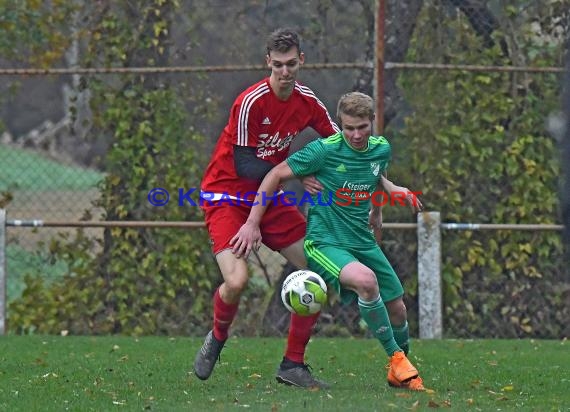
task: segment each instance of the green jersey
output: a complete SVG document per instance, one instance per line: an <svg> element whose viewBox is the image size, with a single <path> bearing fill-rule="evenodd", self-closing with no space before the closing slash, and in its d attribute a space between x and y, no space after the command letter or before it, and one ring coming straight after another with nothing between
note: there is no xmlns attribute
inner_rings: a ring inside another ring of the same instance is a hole
<svg viewBox="0 0 570 412"><path fill-rule="evenodd" d="M368 221L371 199L374 195L376 203L385 202L386 198L376 191L377 184L391 159L391 146L384 137L370 136L366 149L356 150L347 143L341 132L324 139L318 139L309 143L302 149L288 157L287 162L295 175L300 176L314 174L325 188L321 193L312 196L308 213L307 238L321 244L359 249L366 248L376 244L374 237L369 228Z"/></svg>

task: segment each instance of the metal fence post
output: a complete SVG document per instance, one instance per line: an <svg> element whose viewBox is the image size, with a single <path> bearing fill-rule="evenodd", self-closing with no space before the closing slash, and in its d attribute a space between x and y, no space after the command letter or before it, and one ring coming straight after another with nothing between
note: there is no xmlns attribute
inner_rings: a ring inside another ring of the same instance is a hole
<svg viewBox="0 0 570 412"><path fill-rule="evenodd" d="M422 339L440 339L442 336L442 302L441 269L441 220L439 212L424 212L417 215L418 263L418 282L419 304L419 337Z"/></svg>
<svg viewBox="0 0 570 412"><path fill-rule="evenodd" d="M0 209L0 336L5 334L6 306L6 212L4 209Z"/></svg>

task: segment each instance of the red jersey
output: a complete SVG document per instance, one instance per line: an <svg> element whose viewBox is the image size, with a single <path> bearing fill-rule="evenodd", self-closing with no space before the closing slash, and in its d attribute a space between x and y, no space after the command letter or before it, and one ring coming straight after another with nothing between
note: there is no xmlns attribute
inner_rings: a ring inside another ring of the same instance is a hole
<svg viewBox="0 0 570 412"><path fill-rule="evenodd" d="M268 77L244 90L235 100L231 109L229 119L220 136L213 153L212 158L205 172L201 185L201 191L217 195L222 194L242 199L248 191L248 198L257 191L260 181L239 177L234 166L234 145L255 147L257 157L276 165L287 157L290 144L297 134L307 127L312 127L321 137L327 137L341 131L332 120L327 110L311 89L296 82L291 96L285 101L279 100L271 89Z"/></svg>

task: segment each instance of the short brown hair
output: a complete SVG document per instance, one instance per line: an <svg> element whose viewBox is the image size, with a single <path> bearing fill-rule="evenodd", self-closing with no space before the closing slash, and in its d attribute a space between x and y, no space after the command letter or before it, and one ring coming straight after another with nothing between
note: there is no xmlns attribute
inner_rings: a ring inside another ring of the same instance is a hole
<svg viewBox="0 0 570 412"><path fill-rule="evenodd" d="M341 122L341 114L343 114L355 117L366 117L372 121L374 118L374 103L372 97L360 92L351 92L343 95L339 100L337 108L337 119L340 124Z"/></svg>
<svg viewBox="0 0 570 412"><path fill-rule="evenodd" d="M288 52L290 50L294 47L296 47L299 53L301 52L299 36L295 31L289 28L279 28L272 32L269 36L266 43L267 53L269 55L271 51L276 51L282 53Z"/></svg>

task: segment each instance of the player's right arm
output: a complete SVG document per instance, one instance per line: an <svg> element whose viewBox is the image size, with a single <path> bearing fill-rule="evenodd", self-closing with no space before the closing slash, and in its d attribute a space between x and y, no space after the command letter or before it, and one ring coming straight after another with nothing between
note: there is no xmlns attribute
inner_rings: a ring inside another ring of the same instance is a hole
<svg viewBox="0 0 570 412"><path fill-rule="evenodd" d="M257 157L255 147L234 145L234 165L237 175L240 177L254 180L261 181L268 172L273 168L273 164Z"/></svg>
<svg viewBox="0 0 570 412"><path fill-rule="evenodd" d="M247 258L253 249L259 249L262 240L260 230L260 223L268 205L267 199L275 196L281 183L296 176L286 161L283 161L269 171L263 180L259 188L247 220L241 227L236 235L230 241L230 245L234 254L238 258L242 257Z"/></svg>
<svg viewBox="0 0 570 412"><path fill-rule="evenodd" d="M257 147L259 142L260 126L262 122L262 113L259 103L259 99L267 88L266 83L261 83L252 90L244 93L237 98L232 107L230 115L230 125L229 127L233 149L234 168L238 177L254 180L261 181L264 177L274 165L272 163L262 159L257 156Z"/></svg>

